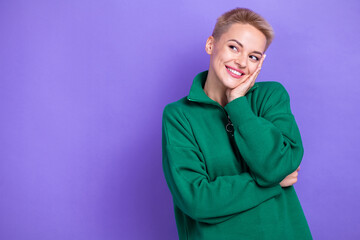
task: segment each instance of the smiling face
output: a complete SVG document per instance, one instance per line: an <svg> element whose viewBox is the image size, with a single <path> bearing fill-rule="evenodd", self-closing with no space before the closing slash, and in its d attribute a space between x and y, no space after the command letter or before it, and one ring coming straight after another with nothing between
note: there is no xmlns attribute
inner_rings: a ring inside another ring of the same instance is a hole
<svg viewBox="0 0 360 240"><path fill-rule="evenodd" d="M206 43L206 51L210 56L210 63L208 76L211 80L209 81L215 81L219 84L223 85L225 89L228 88L232 89L236 87L241 83L244 76L252 74L256 69L265 50L266 44L266 38L264 34L254 27L248 24L235 23L231 25L227 31L222 34L220 38L216 40L211 36L208 39Z"/></svg>

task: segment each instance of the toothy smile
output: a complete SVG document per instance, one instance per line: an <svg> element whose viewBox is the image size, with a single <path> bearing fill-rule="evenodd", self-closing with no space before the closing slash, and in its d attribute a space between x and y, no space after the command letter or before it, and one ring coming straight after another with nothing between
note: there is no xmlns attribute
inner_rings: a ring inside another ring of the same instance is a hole
<svg viewBox="0 0 360 240"><path fill-rule="evenodd" d="M226 65L227 70L233 74L239 77L243 75L245 74L242 72L240 72L234 69L227 66Z"/></svg>

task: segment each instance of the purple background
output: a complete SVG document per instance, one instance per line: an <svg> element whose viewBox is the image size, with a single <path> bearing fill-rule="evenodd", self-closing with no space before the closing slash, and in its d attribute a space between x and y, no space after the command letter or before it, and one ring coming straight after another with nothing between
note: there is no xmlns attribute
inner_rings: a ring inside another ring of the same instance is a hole
<svg viewBox="0 0 360 240"><path fill-rule="evenodd" d="M204 49L206 38L211 34L216 18L224 12L238 6L250 8L264 16L273 25L276 36L268 51L265 63L257 81L279 81L285 86L291 96L291 106L302 135L305 151L298 182L295 186L313 235L315 239L360 239L359 129L360 76L360 33L358 25L360 21L360 4L359 0L341 1L276 1L225 1L145 1L71 1L0 1L0 239L9 240L16 239L110 239L178 239L171 197L163 175L161 161L161 122L164 105L187 95L194 76L208 67L209 58Z"/></svg>

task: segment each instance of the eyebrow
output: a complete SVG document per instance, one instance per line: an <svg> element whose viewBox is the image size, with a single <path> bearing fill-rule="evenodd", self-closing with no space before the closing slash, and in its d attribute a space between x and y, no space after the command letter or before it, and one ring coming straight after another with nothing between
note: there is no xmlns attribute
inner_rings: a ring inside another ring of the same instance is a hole
<svg viewBox="0 0 360 240"><path fill-rule="evenodd" d="M243 48L243 45L238 41L234 39L230 39L229 41L228 39L228 43L230 41L234 41L235 42L240 46ZM264 55L260 52L258 51L253 51L253 53L256 53L262 55L260 56Z"/></svg>

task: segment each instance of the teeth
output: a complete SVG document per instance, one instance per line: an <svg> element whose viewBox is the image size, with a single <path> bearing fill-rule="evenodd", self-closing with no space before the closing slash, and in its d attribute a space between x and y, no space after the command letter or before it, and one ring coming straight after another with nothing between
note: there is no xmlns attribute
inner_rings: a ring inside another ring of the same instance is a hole
<svg viewBox="0 0 360 240"><path fill-rule="evenodd" d="M243 75L243 74L235 70L228 68L227 68L229 71L235 74L240 76Z"/></svg>

